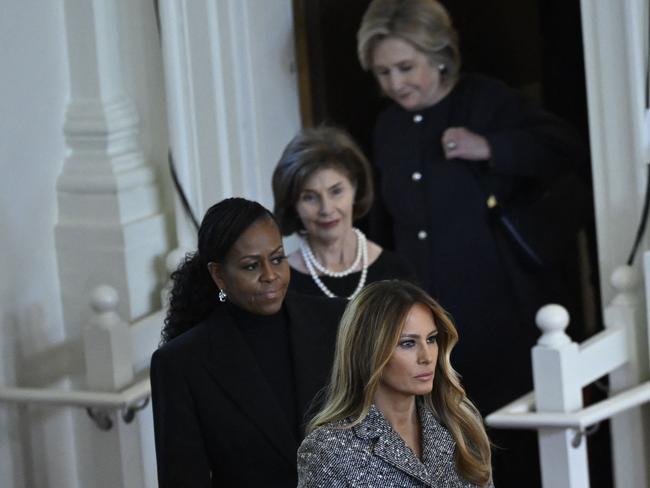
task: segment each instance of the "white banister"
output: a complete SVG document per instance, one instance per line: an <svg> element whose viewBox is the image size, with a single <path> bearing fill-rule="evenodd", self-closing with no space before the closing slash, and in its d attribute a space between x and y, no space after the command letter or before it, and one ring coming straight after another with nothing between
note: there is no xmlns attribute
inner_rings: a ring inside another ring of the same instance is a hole
<svg viewBox="0 0 650 488"><path fill-rule="evenodd" d="M640 358L647 353L643 329L647 327L644 323L638 295L640 279L638 271L629 266L620 266L612 273L610 281L616 292L609 306L605 308L604 319L606 330L624 327L627 333L625 347L628 356L625 364L611 371L609 378L610 395L616 395L648 379L647 374L647 366L642 366ZM611 418L610 426L614 477L618 488L635 488L639 487L650 488L650 480L646 465L648 458L648 453L644 438L644 420L641 408L634 408Z"/></svg>
<svg viewBox="0 0 650 488"><path fill-rule="evenodd" d="M154 442L152 438L141 439L141 426L134 420L137 412L147 406L151 393L148 369L150 358L159 341L163 312L159 311L131 324L124 322L118 313L118 296L114 288L101 286L92 291L91 298L92 314L83 331L84 354L86 366L86 388L73 390L0 386L0 403L62 407L85 408L92 422L87 422L88 427L83 448L92 454L93 464L97 475L93 477L92 486L99 488L121 486L144 486L143 459L143 443L149 451ZM83 417L79 417L80 422L84 421Z"/></svg>
<svg viewBox="0 0 650 488"><path fill-rule="evenodd" d="M117 290L109 286L103 285L96 287L91 296L91 306L94 313L89 323L83 330L83 336L87 384L90 388L102 391L113 391L121 389L132 382L134 377L129 331L129 327L120 317L117 312L118 300Z"/></svg>
<svg viewBox="0 0 650 488"><path fill-rule="evenodd" d="M104 285L94 289L91 295L91 306L94 313L87 326L83 328L84 349L86 368L86 383L90 389L109 392L119 391L133 382L134 378L129 327L117 313L118 301L117 291L111 287ZM115 412L99 408L88 408L88 414L104 431L92 430L89 435L97 471L102 474L95 482L97 487L134 486L143 486L144 480L140 434L137 423L113 422L112 416Z"/></svg>
<svg viewBox="0 0 650 488"><path fill-rule="evenodd" d="M552 304L544 307L537 313L536 322L542 333L537 346L533 347L532 354L535 404L540 412L556 412L565 413L577 411L583 407L579 373L580 369L579 347L564 333L570 321L568 312L560 305ZM574 448L574 434L570 429L554 428L539 428L538 435L543 486L557 488L589 488L589 478L586 447L584 443Z"/></svg>
<svg viewBox="0 0 650 488"><path fill-rule="evenodd" d="M645 381L638 358L640 344L638 330L642 323L639 315L637 293L639 278L635 270L628 266L620 266L612 273L611 282L617 293L604 313L605 329L578 346L565 333L570 317L563 307L553 304L541 308L535 318L542 334L532 351L533 371L535 390L487 416L486 423L497 428L534 429L538 431L543 487L548 488L589 488L589 481L585 442L581 442L587 427L611 418L613 457L617 488L648 487L648 481L644 463L634 462L639 459L645 459L643 424L640 406L650 401L650 381ZM582 407L582 388L604 375L609 375L610 397L586 408Z"/></svg>
<svg viewBox="0 0 650 488"><path fill-rule="evenodd" d="M148 367L152 351L156 348L160 338L160 330L165 316L162 309L131 324L125 324L117 314L118 300L116 291L112 287L98 286L91 295L91 304L94 314L84 332L84 354L86 362L88 388L72 390L45 388L0 386L0 403L8 403L60 407L77 407L86 409L101 430L110 430L113 426L113 421L106 421L119 411L123 420L128 423L133 419L136 412L147 405L151 392ZM171 257L166 260L171 263ZM133 371L138 371L137 377Z"/></svg>
<svg viewBox="0 0 650 488"><path fill-rule="evenodd" d="M0 387L0 402L12 403L35 404L46 406L65 406L127 411L132 409L136 409L149 399L151 391L150 383L147 371L147 377L118 392L109 392L36 388L14 387Z"/></svg>
<svg viewBox="0 0 650 488"><path fill-rule="evenodd" d="M572 429L578 432L584 431L590 426L648 402L650 402L650 381L618 393L614 396L598 402L576 412L566 413L556 413L538 412L535 408L534 397L532 392L523 396L487 417L487 421L490 426L498 428L523 429L554 428L563 428Z"/></svg>

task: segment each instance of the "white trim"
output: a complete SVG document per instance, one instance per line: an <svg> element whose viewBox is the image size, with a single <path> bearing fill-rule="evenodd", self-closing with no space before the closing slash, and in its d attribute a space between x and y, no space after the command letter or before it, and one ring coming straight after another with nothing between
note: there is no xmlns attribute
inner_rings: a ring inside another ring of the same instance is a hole
<svg viewBox="0 0 650 488"><path fill-rule="evenodd" d="M138 406L139 403L149 398L151 393L150 381L148 375L146 379L141 380L118 392L108 392L52 389L42 388L0 387L0 402L16 403L35 405L84 407L97 407L115 409L126 409Z"/></svg>
<svg viewBox="0 0 650 488"><path fill-rule="evenodd" d="M564 413L535 412L534 392L530 392L486 417L486 422L489 426L497 428L526 429L533 430L550 428L557 429L574 429L578 431L583 431L588 427L602 421L613 417L644 404L650 402L650 381L618 393L614 396L574 412Z"/></svg>
<svg viewBox="0 0 650 488"><path fill-rule="evenodd" d="M161 5L162 33L165 58L171 138L179 172L199 219L210 205L226 197L241 196L259 201L268 207L272 206L271 173L283 148L300 127L297 82L293 67L292 0L276 0L269 2L254 0L162 0ZM179 215L179 242L181 247L193 248L195 231L186 229L184 216Z"/></svg>

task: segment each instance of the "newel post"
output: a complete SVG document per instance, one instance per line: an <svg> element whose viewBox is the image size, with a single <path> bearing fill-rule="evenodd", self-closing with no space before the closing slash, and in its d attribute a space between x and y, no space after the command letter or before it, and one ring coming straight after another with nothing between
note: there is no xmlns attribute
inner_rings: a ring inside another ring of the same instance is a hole
<svg viewBox="0 0 650 488"><path fill-rule="evenodd" d="M91 305L94 312L83 333L87 388L94 391L117 392L132 383L134 378L129 327L117 313L118 303L118 296L115 289L104 285L96 288L92 294ZM140 437L137 422L127 422L122 419L119 412L112 412L95 409L87 411L97 424L89 429L90 444L93 451L94 475L93 486L97 488L144 486Z"/></svg>
<svg viewBox="0 0 650 488"><path fill-rule="evenodd" d="M543 333L532 351L533 371L535 390L535 403L537 412L570 412L578 410L582 407L582 397L579 370L579 347L565 332L570 320L567 310L560 305L550 304L541 308L536 315L536 324ZM589 480L586 447L581 434L571 429L549 429L538 430L543 488L589 488Z"/></svg>
<svg viewBox="0 0 650 488"><path fill-rule="evenodd" d="M625 332L628 355L628 361L624 366L611 372L609 376L610 395L637 385L646 379L642 362L643 341L641 312L637 293L640 280L638 272L632 266L620 265L612 273L610 281L616 293L610 305L605 308L604 317L606 329L622 328ZM644 436L646 422L643 416L641 408L636 408L612 417L610 423L614 477L618 488L630 488L644 486L649 486L648 472L646 471L647 451Z"/></svg>

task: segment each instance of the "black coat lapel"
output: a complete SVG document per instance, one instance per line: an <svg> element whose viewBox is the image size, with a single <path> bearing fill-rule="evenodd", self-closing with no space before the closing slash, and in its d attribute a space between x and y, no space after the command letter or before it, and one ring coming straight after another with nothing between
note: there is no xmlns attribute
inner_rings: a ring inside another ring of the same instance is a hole
<svg viewBox="0 0 650 488"><path fill-rule="evenodd" d="M204 365L214 379L222 388L225 395L230 397L241 409L242 414L246 416L289 463L294 467L296 462L297 442L282 410L249 347L245 342L231 316L219 310L211 318L212 323L208 358L204 359Z"/></svg>

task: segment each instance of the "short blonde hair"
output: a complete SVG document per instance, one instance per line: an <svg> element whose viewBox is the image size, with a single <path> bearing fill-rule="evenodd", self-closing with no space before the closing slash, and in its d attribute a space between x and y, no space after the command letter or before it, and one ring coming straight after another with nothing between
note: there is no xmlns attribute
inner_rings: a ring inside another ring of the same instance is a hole
<svg viewBox="0 0 650 488"><path fill-rule="evenodd" d="M357 46L359 60L364 70L371 70L374 50L379 41L389 37L399 38L409 43L428 56L433 66L444 65L444 70L440 70L444 84L453 84L458 79L461 61L458 45L458 37L448 12L437 0L374 0L367 9L362 19L361 25L357 33Z"/></svg>
<svg viewBox="0 0 650 488"><path fill-rule="evenodd" d="M369 284L348 304L340 323L331 378L326 394L324 406L309 424L307 430L311 431L322 425L348 418L354 419L346 427L357 425L367 416L384 369L395 351L405 320L414 304L421 304L431 311L437 330L438 357L432 393L422 396L424 403L442 424L448 428L457 444L455 463L458 473L467 480L482 485L491 480L491 458L490 445L479 413L466 396L459 379L450 362L451 351L458 340L458 334L452 320L441 306L423 290L409 282L397 280L384 280Z"/></svg>

